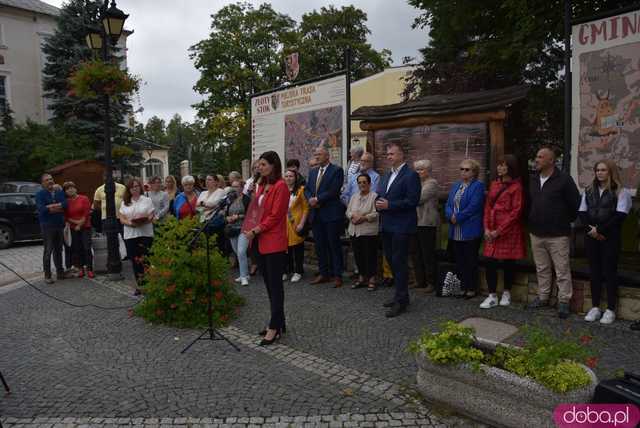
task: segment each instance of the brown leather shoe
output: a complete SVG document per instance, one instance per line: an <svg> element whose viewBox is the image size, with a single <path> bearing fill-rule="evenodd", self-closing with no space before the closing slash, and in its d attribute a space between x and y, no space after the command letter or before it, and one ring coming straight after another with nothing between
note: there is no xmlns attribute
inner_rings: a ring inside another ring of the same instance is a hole
<svg viewBox="0 0 640 428"><path fill-rule="evenodd" d="M327 277L320 275L319 275L311 281L310 284L314 285L319 284L330 282L330 279Z"/></svg>
<svg viewBox="0 0 640 428"><path fill-rule="evenodd" d="M334 281L334 288L338 288L342 287L343 283L343 281L341 277L336 277Z"/></svg>

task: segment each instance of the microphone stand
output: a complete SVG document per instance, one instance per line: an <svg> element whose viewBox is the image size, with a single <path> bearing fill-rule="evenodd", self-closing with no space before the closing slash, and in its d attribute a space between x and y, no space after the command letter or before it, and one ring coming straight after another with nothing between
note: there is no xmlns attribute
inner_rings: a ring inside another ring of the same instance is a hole
<svg viewBox="0 0 640 428"><path fill-rule="evenodd" d="M212 295L210 252L210 238L211 232L207 230L212 223L213 220L228 203L226 198L215 210L212 215L199 229L195 229L196 233L190 242L189 247L193 250L197 244L201 234L204 233L206 240L207 286L208 298L208 328L202 332L199 336L186 346L180 353L183 354L193 345L200 340L208 340L212 341L219 340L223 340L233 347L236 351L240 352L239 348L213 326Z"/></svg>

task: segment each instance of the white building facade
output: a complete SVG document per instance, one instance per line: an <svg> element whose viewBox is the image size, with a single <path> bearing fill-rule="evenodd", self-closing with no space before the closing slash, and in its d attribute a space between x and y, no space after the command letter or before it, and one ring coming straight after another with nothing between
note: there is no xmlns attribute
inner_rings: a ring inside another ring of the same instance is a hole
<svg viewBox="0 0 640 428"><path fill-rule="evenodd" d="M52 117L48 107L50 100L44 97L43 83L43 71L46 61L42 48L46 39L54 34L60 9L39 0L0 0L0 113L9 105L13 113L13 117L16 123L23 123L29 120L43 125ZM127 53L126 45L127 37L133 32L125 30L117 45L125 55L121 64L124 69L127 63L126 57Z"/></svg>
<svg viewBox="0 0 640 428"><path fill-rule="evenodd" d="M46 60L41 47L45 40L54 34L56 26L56 16L60 13L58 8L37 0L0 0L0 108L3 112L8 105L13 112L13 117L16 122L23 123L28 119L38 123L46 123L49 118L48 101L44 96L42 87L43 75L42 71Z"/></svg>

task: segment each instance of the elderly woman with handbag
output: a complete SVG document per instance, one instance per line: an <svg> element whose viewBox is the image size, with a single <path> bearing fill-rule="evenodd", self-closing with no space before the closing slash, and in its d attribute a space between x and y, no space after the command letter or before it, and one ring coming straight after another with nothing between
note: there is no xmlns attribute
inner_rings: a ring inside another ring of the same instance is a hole
<svg viewBox="0 0 640 428"><path fill-rule="evenodd" d="M449 238L452 242L455 256L457 274L464 292L455 296L467 299L475 297L477 293L478 277L478 254L483 232L483 221L485 190L485 186L478 178L480 171L480 166L477 161L470 159L464 159L460 165L461 180L452 185L445 208L445 217L449 223Z"/></svg>

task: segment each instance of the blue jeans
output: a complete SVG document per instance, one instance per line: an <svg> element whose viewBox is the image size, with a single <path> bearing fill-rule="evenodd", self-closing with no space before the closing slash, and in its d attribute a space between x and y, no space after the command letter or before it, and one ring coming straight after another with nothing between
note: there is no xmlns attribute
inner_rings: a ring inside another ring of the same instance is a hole
<svg viewBox="0 0 640 428"><path fill-rule="evenodd" d="M235 254L237 255L239 265L240 277L249 278L247 251L249 246L249 242L243 232L240 235L236 237L230 238L231 245Z"/></svg>

